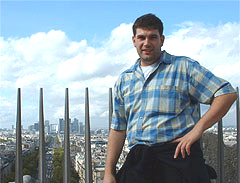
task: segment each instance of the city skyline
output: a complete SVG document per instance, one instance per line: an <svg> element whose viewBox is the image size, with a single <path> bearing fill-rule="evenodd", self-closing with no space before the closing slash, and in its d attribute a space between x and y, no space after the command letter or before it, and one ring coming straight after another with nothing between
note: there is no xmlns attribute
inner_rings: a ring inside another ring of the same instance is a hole
<svg viewBox="0 0 240 183"><path fill-rule="evenodd" d="M131 27L136 18L146 13L153 13L160 17L164 24L164 34L166 38L163 49L171 54L184 55L195 59L218 76L230 81L234 88L240 86L240 74L238 69L240 65L239 46L240 35L239 10L239 1L203 1L199 2L193 1L127 1L88 1L50 1L0 1L1 16L0 39L0 128L9 128L16 123L16 104L17 88L22 88L22 124L26 129L30 124L38 121L39 91L42 86L44 93L44 104L45 118L52 123L57 123L59 118L64 118L64 89L69 87L70 109L70 116L84 122L84 90L88 86L90 99L90 118L91 128L108 128L108 95L109 87L113 88L114 83L121 72L133 64L138 57L131 40L132 32ZM235 125L235 104L224 119L224 125ZM202 105L202 112L206 111L207 107Z"/></svg>
<svg viewBox="0 0 240 183"><path fill-rule="evenodd" d="M217 172L218 168L218 162L221 161L224 166L228 167L224 172L224 176L221 177L227 182L234 182L237 178L236 174L240 171L235 171L237 166L237 154L236 150L237 144L237 128L223 128L222 132L224 145L223 148L217 145L217 138L218 128L213 127L203 134L203 146L204 156L208 165L211 165ZM102 180L104 171L106 153L107 151L108 130L97 130L91 133L91 140L93 169L93 175L96 183ZM0 165L3 167L1 175L6 178L6 176L11 179L14 177L11 174L7 175L8 170L14 165L14 159L13 159L16 146L14 143L16 142L16 137L14 131L0 129L1 139L0 151L1 151ZM55 168L57 172L62 171L55 167L54 159L55 151L56 149L56 156L60 155L58 150L63 151L58 148L63 147L64 141L64 134L54 132L46 135L46 147L49 151L46 153L47 173L47 179L52 178L56 179L56 175L59 176L59 173L54 174ZM85 140L84 136L80 134L70 134L70 145L71 152L72 162L80 178L81 182L84 182L85 167L84 169L85 161L84 140ZM23 155L27 155L27 156L33 152L36 154L39 137L39 133L35 131L28 131L24 130L22 135ZM126 142L125 144L117 166L117 168L121 167L129 150ZM28 173L28 176L32 175L32 179L37 180L37 174L33 172L39 169L35 167L30 166L32 174ZM224 159L218 160L215 158L218 151L224 151ZM63 160L63 156L56 158L56 159ZM232 176L234 171L236 175ZM53 182L61 182L56 180ZM37 159L35 156L34 160Z"/></svg>

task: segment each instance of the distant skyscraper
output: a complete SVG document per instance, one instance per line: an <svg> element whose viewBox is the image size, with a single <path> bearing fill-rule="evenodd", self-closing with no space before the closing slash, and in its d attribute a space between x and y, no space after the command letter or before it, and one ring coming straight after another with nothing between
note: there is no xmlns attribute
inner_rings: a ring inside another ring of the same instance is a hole
<svg viewBox="0 0 240 183"><path fill-rule="evenodd" d="M71 129L72 133L79 133L79 123L78 119L74 118L72 125L72 131Z"/></svg>
<svg viewBox="0 0 240 183"><path fill-rule="evenodd" d="M45 125L44 123L45 129L45 133L50 133L50 127L49 122L50 124L49 120L45 120Z"/></svg>
<svg viewBox="0 0 240 183"><path fill-rule="evenodd" d="M61 118L59 119L58 130L59 133L64 133L64 120L65 119ZM71 119L69 119L70 128L71 130L71 124L72 126L71 122Z"/></svg>
<svg viewBox="0 0 240 183"><path fill-rule="evenodd" d="M35 131L39 131L39 122L35 123L34 124L34 129Z"/></svg>
<svg viewBox="0 0 240 183"><path fill-rule="evenodd" d="M60 130L57 130L57 126L59 125L55 124L50 124L50 132L55 133L58 131Z"/></svg>
<svg viewBox="0 0 240 183"><path fill-rule="evenodd" d="M80 135L83 135L84 133L84 127L83 122L80 122L79 125Z"/></svg>
<svg viewBox="0 0 240 183"><path fill-rule="evenodd" d="M59 133L63 133L64 131L64 119L62 118L59 119L58 131Z"/></svg>

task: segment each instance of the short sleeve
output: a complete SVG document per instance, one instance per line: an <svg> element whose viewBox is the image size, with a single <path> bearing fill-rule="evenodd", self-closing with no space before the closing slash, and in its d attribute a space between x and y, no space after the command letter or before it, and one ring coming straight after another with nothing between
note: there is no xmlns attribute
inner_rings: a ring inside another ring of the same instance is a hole
<svg viewBox="0 0 240 183"><path fill-rule="evenodd" d="M190 95L195 98L195 99L201 103L208 104L212 101L213 98L220 95L227 94L235 92L233 88L229 82L216 76L211 72L207 69L199 64L198 62L192 60L188 62L188 67L189 87L188 87Z"/></svg>
<svg viewBox="0 0 240 183"><path fill-rule="evenodd" d="M123 84L120 76L119 78L115 84L114 88L114 92L113 109L113 114L112 119L111 128L115 130L126 130L127 128L127 123L125 115L124 99L123 99L121 91L121 85Z"/></svg>

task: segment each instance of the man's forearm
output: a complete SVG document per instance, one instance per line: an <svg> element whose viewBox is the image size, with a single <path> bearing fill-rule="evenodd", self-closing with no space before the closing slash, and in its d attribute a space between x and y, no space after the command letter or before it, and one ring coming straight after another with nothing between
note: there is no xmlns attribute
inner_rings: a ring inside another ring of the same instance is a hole
<svg viewBox="0 0 240 183"><path fill-rule="evenodd" d="M108 143L107 157L106 162L105 172L105 176L109 174L113 174L115 170L115 166L121 153L125 140L126 135L126 131L124 130L119 131L111 129L109 134Z"/></svg>
<svg viewBox="0 0 240 183"><path fill-rule="evenodd" d="M195 128L198 128L204 132L205 130L209 128L221 119L228 111L233 103L237 98L237 94L236 93L232 93L230 94L222 95L215 98L210 108L203 116L196 125Z"/></svg>

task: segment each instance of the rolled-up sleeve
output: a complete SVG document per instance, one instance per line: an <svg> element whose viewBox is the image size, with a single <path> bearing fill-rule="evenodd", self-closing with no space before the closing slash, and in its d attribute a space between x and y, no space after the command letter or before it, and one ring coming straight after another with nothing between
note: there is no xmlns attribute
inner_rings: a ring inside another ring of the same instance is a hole
<svg viewBox="0 0 240 183"><path fill-rule="evenodd" d="M236 92L229 82L227 82L227 84L220 88L214 95L214 97L216 97L222 95Z"/></svg>

